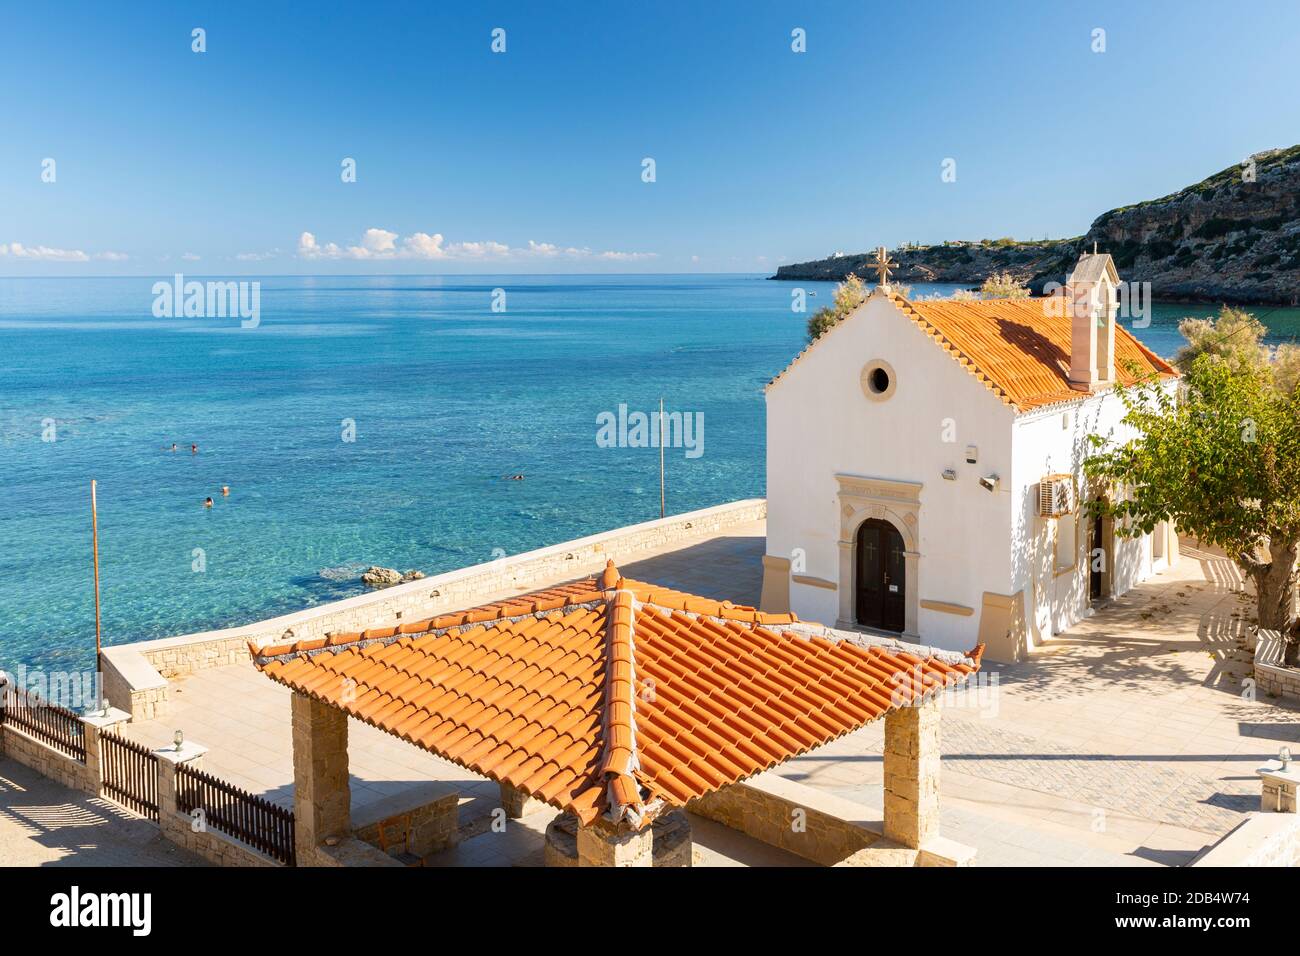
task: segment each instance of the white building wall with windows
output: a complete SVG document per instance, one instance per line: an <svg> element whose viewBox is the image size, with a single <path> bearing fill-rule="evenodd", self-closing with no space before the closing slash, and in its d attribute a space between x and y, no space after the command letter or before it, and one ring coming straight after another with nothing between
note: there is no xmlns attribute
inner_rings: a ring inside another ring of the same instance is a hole
<svg viewBox="0 0 1300 956"><path fill-rule="evenodd" d="M1092 450L1088 435L1107 436L1121 445L1136 435L1123 421L1124 408L1119 396L1109 391L1072 403L1053 406L1017 417L1015 425L1012 479L1012 593L1023 592L1032 639L1037 643L1063 631L1089 615L1092 604L1089 576L1093 560L1102 562L1104 597L1121 595L1153 573L1167 569L1168 529L1160 526L1155 534L1129 539L1110 533L1103 534L1100 557L1090 553L1089 519L1084 509L1089 493L1083 465ZM1052 518L1039 516L1038 483L1047 474L1073 474L1073 511L1064 517ZM1155 540L1159 540L1160 561L1154 560Z"/></svg>

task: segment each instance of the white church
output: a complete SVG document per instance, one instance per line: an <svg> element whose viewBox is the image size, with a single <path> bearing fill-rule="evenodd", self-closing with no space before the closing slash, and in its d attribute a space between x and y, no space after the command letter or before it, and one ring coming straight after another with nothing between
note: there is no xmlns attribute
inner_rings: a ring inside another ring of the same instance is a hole
<svg viewBox="0 0 1300 956"><path fill-rule="evenodd" d="M1082 471L1092 433L1123 441L1130 437L1114 387L1155 375L1167 389L1176 387L1176 371L1117 324L1119 277L1109 254L1081 257L1060 295L1034 299L908 301L890 290L885 261L880 284L863 304L808 346L767 388L767 536L761 607L836 626L896 634L905 640L961 651L983 641L989 660L1020 661L1035 646L1090 614L1091 608L1177 561L1177 534L1166 524L1139 538L1119 538L1108 520L1088 518L1085 503L1106 491L1090 486Z"/></svg>

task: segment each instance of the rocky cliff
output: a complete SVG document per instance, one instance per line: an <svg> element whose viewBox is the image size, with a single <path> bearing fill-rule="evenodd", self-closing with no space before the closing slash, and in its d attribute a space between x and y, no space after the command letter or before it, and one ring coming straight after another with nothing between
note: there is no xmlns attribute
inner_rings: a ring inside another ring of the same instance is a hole
<svg viewBox="0 0 1300 956"><path fill-rule="evenodd" d="M1150 282L1155 298L1223 302L1295 304L1300 296L1300 146L1256 154L1250 167L1232 166L1170 196L1108 211L1096 219L1084 237L1036 242L1019 242L1007 239L902 248L890 252L899 264L894 278L904 283L951 282L978 285L992 272L1009 272L1038 292L1047 281L1061 282L1080 253L1093 247L1112 255L1124 280ZM776 278L840 280L851 272L869 278L871 254L862 253L779 267Z"/></svg>

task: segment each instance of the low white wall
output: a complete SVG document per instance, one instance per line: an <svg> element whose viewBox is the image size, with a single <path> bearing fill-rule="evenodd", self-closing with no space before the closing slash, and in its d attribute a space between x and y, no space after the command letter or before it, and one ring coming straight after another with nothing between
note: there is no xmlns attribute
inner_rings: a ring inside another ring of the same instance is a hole
<svg viewBox="0 0 1300 956"><path fill-rule="evenodd" d="M102 655L105 694L113 705L132 714L133 719L149 719L167 713L167 679L203 669L236 663L247 658L247 645L320 638L332 633L360 631L369 627L412 621L490 601L520 589L550 586L599 571L609 558L620 564L646 556L648 552L766 518L767 508L765 499L749 499L628 526L490 562L460 569L243 626L105 648Z"/></svg>
<svg viewBox="0 0 1300 956"><path fill-rule="evenodd" d="M1294 867L1300 865L1300 815L1292 813L1258 812L1252 814L1202 855L1192 862L1192 866L1247 867Z"/></svg>

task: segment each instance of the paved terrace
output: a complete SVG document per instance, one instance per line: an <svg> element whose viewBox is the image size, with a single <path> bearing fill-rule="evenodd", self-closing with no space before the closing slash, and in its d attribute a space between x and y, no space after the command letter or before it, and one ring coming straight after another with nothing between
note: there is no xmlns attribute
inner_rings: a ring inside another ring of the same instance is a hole
<svg viewBox="0 0 1300 956"><path fill-rule="evenodd" d="M1258 806L1259 785L1253 769L1285 743L1300 743L1300 711L1270 702L1244 699L1242 680L1251 670L1242 635L1251 609L1234 568L1222 558L1184 546L1181 564L1106 607L1021 665L985 665L998 682L995 693L943 711L943 835L976 847L980 865L1184 865ZM127 725L128 734L155 747L169 743L176 728L210 748L205 768L288 807L293 803L288 690L257 674L250 663L198 672L173 681L173 712L164 719ZM463 844L429 863L479 865L540 863L541 834L550 811L514 822L503 835L489 831L490 811L500 803L497 785L355 720L350 724L353 815L358 822L379 818L418 795L460 791ZM620 568L629 576L710 597L757 605L766 525L761 521L673 546ZM780 774L880 810L883 727L878 722L781 766ZM697 864L760 865L803 862L696 817Z"/></svg>
<svg viewBox="0 0 1300 956"><path fill-rule="evenodd" d="M119 807L111 801L70 790L12 759L0 759L0 866L209 866L208 861L168 842L155 825Z"/></svg>

